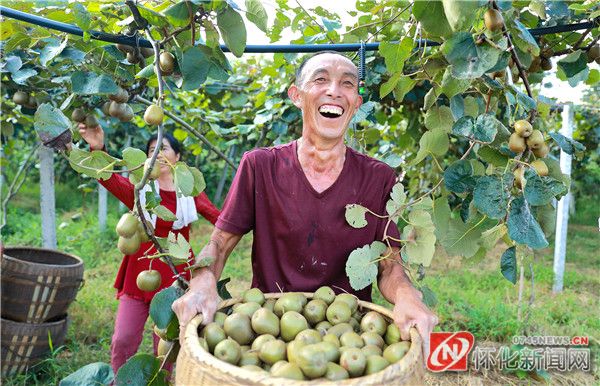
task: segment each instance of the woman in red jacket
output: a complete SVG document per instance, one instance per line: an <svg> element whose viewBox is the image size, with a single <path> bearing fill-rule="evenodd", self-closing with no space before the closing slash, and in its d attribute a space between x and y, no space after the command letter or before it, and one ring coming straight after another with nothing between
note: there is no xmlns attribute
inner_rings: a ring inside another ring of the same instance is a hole
<svg viewBox="0 0 600 386"><path fill-rule="evenodd" d="M140 248L133 254L124 256L114 284L119 302L111 345L111 365L116 376L117 371L130 357L136 353L143 337L144 326L149 314L149 306L154 294L171 285L175 279L173 273L165 263L155 259L152 263L152 269L159 271L161 276L161 286L154 292L143 292L137 287L136 280L141 271L149 269L150 260L142 257L156 253L154 246L150 241L141 244ZM190 223L197 218L196 212L214 224L220 212L203 192L195 197L177 197L171 168L169 164L174 165L181 158L181 145L171 134L164 134L160 156L156 159L160 166L160 176L155 183L161 198L161 204L178 217L177 222L167 221L153 215L150 220L154 227L154 232L157 237L167 237L170 231L189 239ZM132 211L134 204L134 187L129 179L118 174L112 174L108 180L98 180L103 186ZM90 128L80 123L79 130L82 137L90 146L91 151L104 149L104 132L101 127ZM147 142L146 153L150 157L156 146L156 135ZM155 355L159 338L153 333ZM177 266L178 272L184 272L185 264ZM189 280L189 274L186 270L184 276Z"/></svg>

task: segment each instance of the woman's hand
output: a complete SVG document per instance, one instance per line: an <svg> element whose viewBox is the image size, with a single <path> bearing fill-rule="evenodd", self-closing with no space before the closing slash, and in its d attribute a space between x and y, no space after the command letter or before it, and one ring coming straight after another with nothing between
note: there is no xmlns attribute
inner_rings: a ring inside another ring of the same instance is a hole
<svg viewBox="0 0 600 386"><path fill-rule="evenodd" d="M99 126L93 128L89 127L82 123L81 122L78 126L80 134L83 140L89 144L91 150L101 150L104 146L104 133L103 129Z"/></svg>

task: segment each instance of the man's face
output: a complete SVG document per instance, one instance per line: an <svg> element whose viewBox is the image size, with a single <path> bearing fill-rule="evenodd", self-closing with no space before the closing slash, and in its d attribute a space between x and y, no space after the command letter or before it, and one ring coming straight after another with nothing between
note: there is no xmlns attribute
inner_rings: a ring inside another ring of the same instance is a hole
<svg viewBox="0 0 600 386"><path fill-rule="evenodd" d="M355 112L362 103L362 98L358 93L358 84L357 67L348 59L338 54L321 54L312 58L305 64L299 84L290 86L288 94L296 106L302 110L304 125L303 129L310 134L316 134L323 139L337 139L342 138Z"/></svg>

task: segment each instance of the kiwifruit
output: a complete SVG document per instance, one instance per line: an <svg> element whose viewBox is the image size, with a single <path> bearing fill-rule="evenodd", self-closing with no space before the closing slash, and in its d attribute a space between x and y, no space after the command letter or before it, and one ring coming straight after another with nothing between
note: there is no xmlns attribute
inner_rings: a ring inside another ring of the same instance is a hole
<svg viewBox="0 0 600 386"><path fill-rule="evenodd" d="M29 98L29 94L23 91L16 91L13 95L13 102L20 105L24 105L28 103Z"/></svg>
<svg viewBox="0 0 600 386"><path fill-rule="evenodd" d="M240 367L243 368L247 370L259 372L264 372L264 368L263 370L261 367L254 365L244 365Z"/></svg>
<svg viewBox="0 0 600 386"><path fill-rule="evenodd" d="M315 325L322 321L324 321L326 316L326 311L328 306L326 302L321 299L313 299L307 303L303 310L303 314L307 320L311 325Z"/></svg>
<svg viewBox="0 0 600 386"><path fill-rule="evenodd" d="M536 157L540 158L544 158L548 155L549 151L549 147L544 143L544 145L536 149L533 149L532 151Z"/></svg>
<svg viewBox="0 0 600 386"><path fill-rule="evenodd" d="M105 114L106 116L110 116L110 111L109 111L111 103L111 101L108 101L103 104L101 109L104 115Z"/></svg>
<svg viewBox="0 0 600 386"><path fill-rule="evenodd" d="M358 300L356 296L351 294L346 293L342 293L342 294L337 295L335 301L341 301L345 303L350 307L351 311L351 315L355 313L357 311L358 307Z"/></svg>
<svg viewBox="0 0 600 386"><path fill-rule="evenodd" d="M159 57L159 66L161 71L166 75L170 75L174 70L175 62L175 58L171 53L167 52L162 52Z"/></svg>
<svg viewBox="0 0 600 386"><path fill-rule="evenodd" d="M276 299L272 298L270 299L266 299L263 305L263 308L266 308L272 311L274 311L274 306L276 302Z"/></svg>
<svg viewBox="0 0 600 386"><path fill-rule="evenodd" d="M109 115L116 118L120 118L125 112L126 108L126 104L125 103L121 103L114 101L112 101L109 107Z"/></svg>
<svg viewBox="0 0 600 386"><path fill-rule="evenodd" d="M150 269L148 270L144 270L139 273L136 279L136 283L138 288L143 291L150 292L157 290L161 284L161 274L156 270Z"/></svg>
<svg viewBox="0 0 600 386"><path fill-rule="evenodd" d="M524 175L524 168L520 167L518 167L513 171L514 179L514 183L517 188L522 189L524 188L526 181Z"/></svg>
<svg viewBox="0 0 600 386"><path fill-rule="evenodd" d="M260 360L258 356L258 352L254 352L248 351L242 353L239 361L238 366L249 365L261 366L260 365Z"/></svg>
<svg viewBox="0 0 600 386"><path fill-rule="evenodd" d="M220 311L219 311L215 313L213 321L223 328L224 322L227 316L228 315Z"/></svg>
<svg viewBox="0 0 600 386"><path fill-rule="evenodd" d="M310 344L300 348L297 354L296 362L301 369L305 376L311 379L315 379L321 377L326 374L328 361L325 355L325 352L320 349L320 347L315 344Z"/></svg>
<svg viewBox="0 0 600 386"><path fill-rule="evenodd" d="M330 362L336 362L338 361L340 357L340 353L339 346L338 346L334 343L326 341L321 342L315 343L315 346L321 351L325 353L326 360Z"/></svg>
<svg viewBox="0 0 600 386"><path fill-rule="evenodd" d="M386 368L390 363L383 357L379 355L372 355L367 357L367 360L365 370L366 375L372 374L380 371Z"/></svg>
<svg viewBox="0 0 600 386"><path fill-rule="evenodd" d="M364 342L362 338L356 332L352 331L348 331L341 335L339 339L342 346L351 347L361 348L364 346Z"/></svg>
<svg viewBox="0 0 600 386"><path fill-rule="evenodd" d="M350 307L346 302L336 300L327 308L326 315L328 321L333 325L342 323L346 323L350 321L352 312Z"/></svg>
<svg viewBox="0 0 600 386"><path fill-rule="evenodd" d="M198 343L200 347L201 347L206 351L208 352L209 351L209 347L208 344L204 338L200 337L198 339Z"/></svg>
<svg viewBox="0 0 600 386"><path fill-rule="evenodd" d="M141 243L147 242L151 240L150 239L148 235L146 233L141 222L142 221L138 221L138 235L139 233ZM150 227L150 231L153 233L152 225L151 223L147 221L147 225Z"/></svg>
<svg viewBox="0 0 600 386"><path fill-rule="evenodd" d="M155 162L149 174L149 178L152 180L157 180L160 176L160 167L158 161L155 161ZM151 160L151 158L149 158L145 161L144 166L144 174L150 168Z"/></svg>
<svg viewBox="0 0 600 386"><path fill-rule="evenodd" d="M246 302L253 302L257 303L261 306L265 303L265 298L263 292L258 288L252 288L247 290L246 290L243 295L243 301Z"/></svg>
<svg viewBox="0 0 600 386"><path fill-rule="evenodd" d="M537 149L543 146L544 144L544 138L542 132L539 130L533 130L531 135L527 138L526 142L528 147L533 150L533 149Z"/></svg>
<svg viewBox="0 0 600 386"><path fill-rule="evenodd" d="M270 371L271 376L275 377L291 379L295 380L299 380L301 381L305 379L304 375L300 368L297 364L281 361L281 364L277 366L273 365Z"/></svg>
<svg viewBox="0 0 600 386"><path fill-rule="evenodd" d="M278 336L280 332L280 323L279 319L273 312L268 309L264 308L260 308L253 313L251 320L251 324L254 331L258 334L269 334L274 336Z"/></svg>
<svg viewBox="0 0 600 386"><path fill-rule="evenodd" d="M109 99L116 102L120 103L124 103L128 101L129 97L129 96L128 92L124 89L123 88L119 88L117 92L114 94L109 95Z"/></svg>
<svg viewBox="0 0 600 386"><path fill-rule="evenodd" d="M180 346L178 341L168 341L161 339L157 346L157 356L162 357L166 357L165 360L166 363L174 363L176 360L179 352Z"/></svg>
<svg viewBox="0 0 600 386"><path fill-rule="evenodd" d="M337 335L331 333L327 333L322 337L322 341L327 342L333 343L334 344L338 347L342 346L341 345L339 338Z"/></svg>
<svg viewBox="0 0 600 386"><path fill-rule="evenodd" d="M251 346L251 350L258 351L260 350L260 348L265 342L275 340L274 336L270 334L264 334L260 335L253 341Z"/></svg>
<svg viewBox="0 0 600 386"><path fill-rule="evenodd" d="M509 149L515 153L521 153L526 150L526 146L525 139L517 134L518 133L513 133L510 135L509 142Z"/></svg>
<svg viewBox="0 0 600 386"><path fill-rule="evenodd" d="M406 341L403 341L389 345L383 352L383 357L390 363L394 363L398 361L404 357L410 348L410 342Z"/></svg>
<svg viewBox="0 0 600 386"><path fill-rule="evenodd" d="M134 253L139 249L141 244L141 240L139 235L136 231L132 236L128 238L121 236L119 237L117 246L120 252L126 255L130 255Z"/></svg>
<svg viewBox="0 0 600 386"><path fill-rule="evenodd" d="M303 294L299 293L284 293L275 303L273 312L278 316L281 317L285 312L290 311L294 311L300 313L302 312L303 308L307 303L307 299Z"/></svg>
<svg viewBox="0 0 600 386"><path fill-rule="evenodd" d="M498 10L494 9L488 9L484 15L484 22L487 29L493 32L497 31L501 29L504 23L503 16Z"/></svg>
<svg viewBox="0 0 600 386"><path fill-rule="evenodd" d="M552 70L552 63L550 59L545 57L542 57L541 62L541 67L544 71L548 71Z"/></svg>
<svg viewBox="0 0 600 386"><path fill-rule="evenodd" d="M335 299L335 293L330 287L326 286L323 286L319 288L314 292L313 299L318 299L322 300L328 305L330 305Z"/></svg>
<svg viewBox="0 0 600 386"><path fill-rule="evenodd" d="M218 343L215 347L213 355L219 359L234 365L237 365L241 357L241 353L240 346L235 340L231 339L224 339Z"/></svg>
<svg viewBox="0 0 600 386"><path fill-rule="evenodd" d="M241 345L240 348L242 354L246 352L249 352L251 350L251 346L249 345Z"/></svg>
<svg viewBox="0 0 600 386"><path fill-rule="evenodd" d="M533 59L528 69L528 72L532 73L540 71L541 67L541 59L538 55L537 57L533 57Z"/></svg>
<svg viewBox="0 0 600 386"><path fill-rule="evenodd" d="M390 323L385 333L385 343L389 345L389 344L393 344L399 342L400 342L400 329L394 323Z"/></svg>
<svg viewBox="0 0 600 386"><path fill-rule="evenodd" d="M301 331L296 335L295 340L298 340L303 341L307 344L312 344L317 343L322 341L322 336L317 330L311 329L307 329L302 331Z"/></svg>
<svg viewBox="0 0 600 386"><path fill-rule="evenodd" d="M364 315L361 321L360 325L363 332L374 332L382 336L384 335L387 329L388 324L385 319L382 315L375 311L370 311Z"/></svg>
<svg viewBox="0 0 600 386"><path fill-rule="evenodd" d="M126 55L126 57L127 61L131 64L135 64L139 63L139 58L137 52L128 52Z"/></svg>
<svg viewBox="0 0 600 386"><path fill-rule="evenodd" d="M154 49L150 47L140 47L140 51L141 55L145 58L148 58L154 55Z"/></svg>
<svg viewBox="0 0 600 386"><path fill-rule="evenodd" d="M371 345L369 344L375 345L382 348L385 343L384 340L381 335L377 333L372 331L367 331L369 332L364 332L360 335L366 345ZM387 327L386 325L386 329L387 331Z"/></svg>
<svg viewBox="0 0 600 386"><path fill-rule="evenodd" d="M99 123L95 116L92 114L90 114L86 116L85 121L85 125L89 128L95 128L99 126Z"/></svg>
<svg viewBox="0 0 600 386"><path fill-rule="evenodd" d="M123 103L122 106L122 110L120 114L117 118L122 122L127 122L132 120L134 116L134 114L132 108L127 103Z"/></svg>
<svg viewBox="0 0 600 386"><path fill-rule="evenodd" d="M148 106L144 114L144 121L149 125L158 125L162 123L164 115L163 110L160 106L154 104L149 106Z"/></svg>
<svg viewBox="0 0 600 386"><path fill-rule="evenodd" d="M383 351L381 347L371 344L370 344L363 346L361 349L365 355L366 356L368 357L372 355L382 355Z"/></svg>
<svg viewBox="0 0 600 386"><path fill-rule="evenodd" d="M340 358L340 365L347 370L351 377L359 377L363 375L365 370L366 364L366 357L362 351L358 348L348 348L342 352Z"/></svg>
<svg viewBox="0 0 600 386"><path fill-rule="evenodd" d="M332 326L327 332L328 334L332 334L337 336L338 338L344 333L348 331L353 331L352 327L349 323L345 322L344 323L340 323Z"/></svg>
<svg viewBox="0 0 600 386"><path fill-rule="evenodd" d="M360 323L356 318L352 317L351 317L348 322L353 328L354 331L358 333L362 332L361 329Z"/></svg>
<svg viewBox="0 0 600 386"><path fill-rule="evenodd" d="M327 379L331 381L337 381L345 379L348 379L349 377L348 371L341 366L336 363L330 362L327 365L327 370L324 376Z"/></svg>
<svg viewBox="0 0 600 386"><path fill-rule="evenodd" d="M210 352L214 352L214 349L217 344L227 338L224 330L217 323L213 322L206 325L202 331L202 336L206 341L209 347Z"/></svg>
<svg viewBox="0 0 600 386"><path fill-rule="evenodd" d="M255 302L247 302L243 303L239 303L238 307L234 309L235 312L245 314L249 317L251 318L254 313L259 309L261 308L260 304L259 304Z"/></svg>
<svg viewBox="0 0 600 386"><path fill-rule="evenodd" d="M286 349L287 358L290 363L296 363L297 361L297 356L300 349L301 348L307 345L306 341L294 340L287 344Z"/></svg>
<svg viewBox="0 0 600 386"><path fill-rule="evenodd" d="M133 52L135 49L135 47L129 45L123 44L117 44L116 47L118 50L125 54Z"/></svg>
<svg viewBox="0 0 600 386"><path fill-rule="evenodd" d="M590 48L587 53L588 61L589 62L596 60L599 58L600 58L600 44L596 44Z"/></svg>
<svg viewBox="0 0 600 386"><path fill-rule="evenodd" d="M251 324L250 318L245 314L238 313L234 313L225 318L223 329L227 335L241 345L249 344L254 338L254 333L252 329Z"/></svg>
<svg viewBox="0 0 600 386"><path fill-rule="evenodd" d="M155 335L156 335L161 339L168 340L167 337L167 330L166 328L162 329L157 327L159 326L154 325L153 327L153 331Z"/></svg>
<svg viewBox="0 0 600 386"><path fill-rule="evenodd" d="M308 328L308 323L304 317L299 313L295 311L287 311L281 316L280 323L280 334L282 339L287 342L294 340L296 336L299 332L304 330Z"/></svg>
<svg viewBox="0 0 600 386"><path fill-rule="evenodd" d="M534 160L530 165L536 172L539 176L547 176L549 171L547 166L544 161L537 159L539 160Z"/></svg>
<svg viewBox="0 0 600 386"><path fill-rule="evenodd" d="M323 321L318 323L314 328L318 331L323 335L327 332L328 329L332 327L331 323L330 323L326 320Z"/></svg>
<svg viewBox="0 0 600 386"><path fill-rule="evenodd" d="M120 236L128 238L133 236L138 230L138 221L137 217L130 212L127 212L122 215L119 221L116 226L116 231Z"/></svg>
<svg viewBox="0 0 600 386"><path fill-rule="evenodd" d="M286 359L286 344L282 340L276 339L278 340L267 341L260 347L259 352L259 357L264 363L272 365L278 361Z"/></svg>
<svg viewBox="0 0 600 386"><path fill-rule="evenodd" d="M71 119L76 122L83 123L86 119L86 114L83 108L75 108L72 113L71 115Z"/></svg>
<svg viewBox="0 0 600 386"><path fill-rule="evenodd" d="M526 120L517 120L514 124L515 133L516 133L521 137L526 138L530 136L533 130L531 123Z"/></svg>

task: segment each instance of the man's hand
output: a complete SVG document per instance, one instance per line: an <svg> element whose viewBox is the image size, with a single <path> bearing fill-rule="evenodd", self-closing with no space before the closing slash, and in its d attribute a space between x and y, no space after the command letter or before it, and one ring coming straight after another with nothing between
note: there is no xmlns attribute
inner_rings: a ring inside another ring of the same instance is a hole
<svg viewBox="0 0 600 386"><path fill-rule="evenodd" d="M393 317L396 324L400 328L401 337L404 341L410 339L409 331L411 327L415 326L423 340L423 352L425 364L427 362L429 354L429 340L430 334L438 323L438 319L436 315L430 311L422 301L422 293L412 287L409 288L397 288L395 305L393 311Z"/></svg>
<svg viewBox="0 0 600 386"><path fill-rule="evenodd" d="M190 281L190 285L187 292L173 303L172 308L178 318L180 326L180 342L183 343L184 326L194 317L200 313L203 315L203 325L212 322L217 308L218 300L218 295L216 289L216 280L212 271L205 268L196 272Z"/></svg>
<svg viewBox="0 0 600 386"><path fill-rule="evenodd" d="M91 150L101 150L104 146L104 133L103 129L99 126L93 128L89 127L82 123L78 125L79 132L83 140L90 145Z"/></svg>

